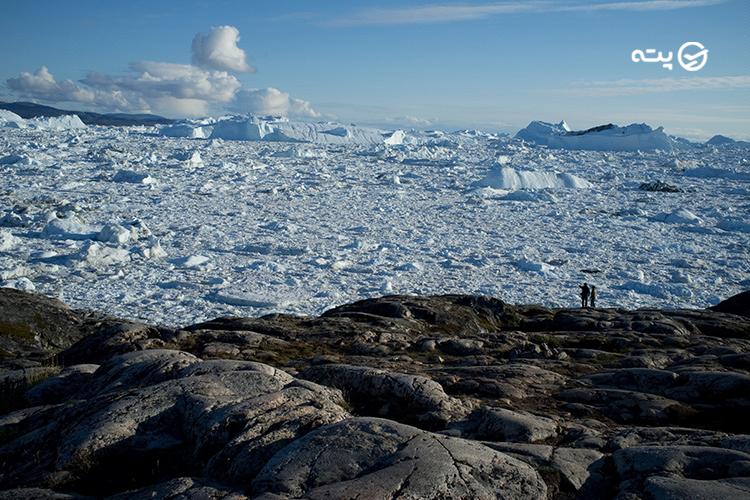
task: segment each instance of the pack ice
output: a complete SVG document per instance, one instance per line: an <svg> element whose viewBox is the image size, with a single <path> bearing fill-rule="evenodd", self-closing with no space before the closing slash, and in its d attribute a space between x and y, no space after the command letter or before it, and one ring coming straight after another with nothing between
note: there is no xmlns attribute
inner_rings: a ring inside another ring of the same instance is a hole
<svg viewBox="0 0 750 500"><path fill-rule="evenodd" d="M84 126L75 118L25 120L3 111L0 115L0 173L0 283L57 297L71 305L165 325L186 325L223 315L258 316L272 311L314 315L337 305L384 294L487 294L512 303L537 303L552 307L577 305L578 284L596 285L600 307L706 307L748 288L750 268L750 168L746 143L721 141L695 145L644 125L610 126L575 134L563 123L533 122L515 137L471 131L391 131L331 123L299 123L276 117L230 116L178 122L170 126L125 128Z"/></svg>

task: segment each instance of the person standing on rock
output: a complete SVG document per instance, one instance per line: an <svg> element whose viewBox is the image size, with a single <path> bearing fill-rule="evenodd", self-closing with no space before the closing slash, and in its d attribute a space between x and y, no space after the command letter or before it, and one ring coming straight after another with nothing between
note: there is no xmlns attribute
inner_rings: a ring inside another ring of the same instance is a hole
<svg viewBox="0 0 750 500"><path fill-rule="evenodd" d="M581 307L587 307L589 298L590 290L586 282L582 285L583 286L579 285L579 288L581 288Z"/></svg>
<svg viewBox="0 0 750 500"><path fill-rule="evenodd" d="M596 287L592 285L590 290L590 294L589 298L590 302L590 306L595 309L595 303L597 296L596 291Z"/></svg>

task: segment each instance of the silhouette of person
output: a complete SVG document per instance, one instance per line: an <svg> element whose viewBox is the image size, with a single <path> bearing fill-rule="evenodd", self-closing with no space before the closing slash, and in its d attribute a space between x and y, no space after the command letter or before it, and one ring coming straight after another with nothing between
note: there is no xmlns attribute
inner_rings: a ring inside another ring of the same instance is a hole
<svg viewBox="0 0 750 500"><path fill-rule="evenodd" d="M590 302L590 305L593 309L595 306L596 308L595 303L597 296L596 291L596 287L592 286L590 290L590 294L589 298Z"/></svg>
<svg viewBox="0 0 750 500"><path fill-rule="evenodd" d="M587 307L589 298L590 290L586 282L582 285L583 286L579 285L579 288L581 288L581 307Z"/></svg>

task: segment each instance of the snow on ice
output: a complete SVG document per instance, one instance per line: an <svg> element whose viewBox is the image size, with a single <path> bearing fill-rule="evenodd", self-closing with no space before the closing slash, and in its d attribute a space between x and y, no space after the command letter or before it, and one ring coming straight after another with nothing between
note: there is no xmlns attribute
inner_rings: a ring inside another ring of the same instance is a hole
<svg viewBox="0 0 750 500"><path fill-rule="evenodd" d="M578 283L596 284L600 305L618 307L705 307L750 287L750 152L745 143L715 140L713 144L691 144L644 125L603 126L579 134L564 124L533 122L514 138L475 131L388 131L331 123L299 123L276 117L231 116L179 122L170 126L121 128L81 126L75 117L27 120L1 111L0 174L0 284L61 298L73 307L95 309L125 317L179 326L223 315L255 316L277 311L314 315L336 305L378 295L463 293L492 295L509 302L573 307L578 303ZM670 186L669 190L643 190L641 185Z"/></svg>

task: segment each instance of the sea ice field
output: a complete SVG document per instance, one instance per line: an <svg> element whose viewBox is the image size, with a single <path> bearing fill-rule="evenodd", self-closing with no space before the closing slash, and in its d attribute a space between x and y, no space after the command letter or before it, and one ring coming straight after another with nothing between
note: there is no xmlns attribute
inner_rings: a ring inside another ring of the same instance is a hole
<svg viewBox="0 0 750 500"><path fill-rule="evenodd" d="M59 298L72 307L99 310L116 316L172 326L183 326L225 315L258 316L274 312L315 315L343 303L385 294L485 294L513 303L565 307L580 306L578 284L597 286L597 306L632 308L704 308L750 288L750 150L742 143L695 144L673 139L644 150L632 145L608 152L608 139L599 137L590 151L557 139L555 148L509 136L470 131L384 131L332 124L302 124L253 121L253 127L235 118L152 127L86 127L75 117L41 120L19 120L6 113L0 119L0 284Z"/></svg>

